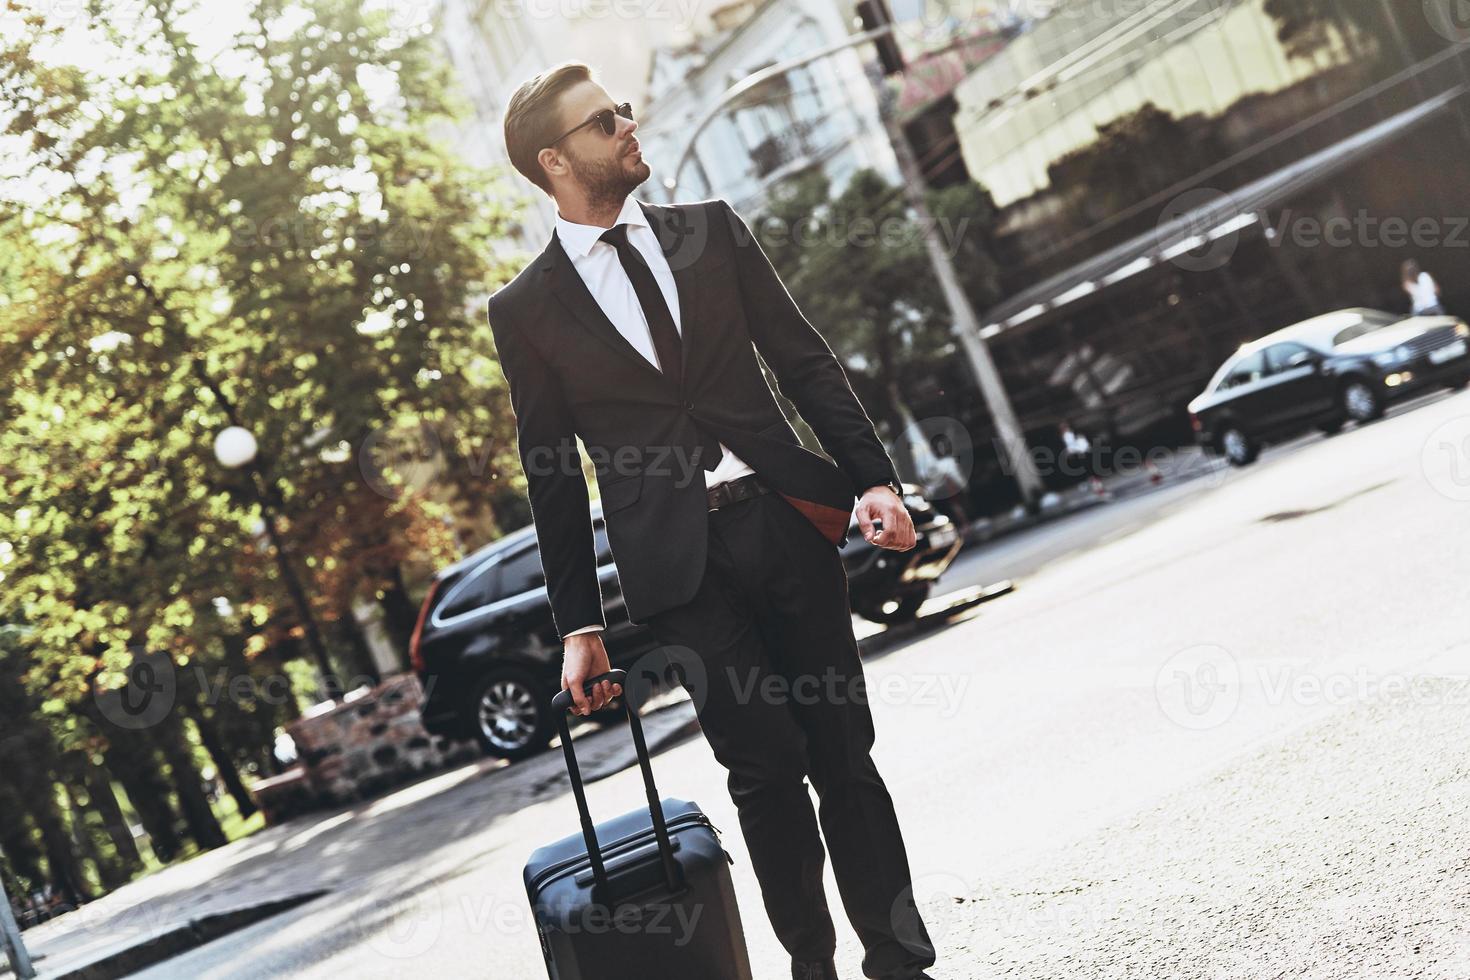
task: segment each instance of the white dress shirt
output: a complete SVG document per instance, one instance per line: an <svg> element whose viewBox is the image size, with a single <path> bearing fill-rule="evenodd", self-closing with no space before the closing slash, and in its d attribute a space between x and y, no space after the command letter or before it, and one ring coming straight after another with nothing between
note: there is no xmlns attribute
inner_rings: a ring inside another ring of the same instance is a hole
<svg viewBox="0 0 1470 980"><path fill-rule="evenodd" d="M1429 310L1439 307L1441 301L1439 288L1432 277L1426 272L1422 272L1417 280L1407 287L1412 303L1412 314L1417 315Z"/></svg>
<svg viewBox="0 0 1470 980"><path fill-rule="evenodd" d="M624 270L614 247L599 239L609 228L570 222L558 213L555 222L556 231L562 245L594 299L616 328L643 357L661 370L648 323L631 281ZM628 224L627 239L648 264L682 339L682 327L676 283L656 236L637 201L629 196L613 224ZM706 486L711 486L754 473L751 467L720 443L724 455L713 471L704 471ZM568 635L598 630L601 626L591 626L571 631Z"/></svg>

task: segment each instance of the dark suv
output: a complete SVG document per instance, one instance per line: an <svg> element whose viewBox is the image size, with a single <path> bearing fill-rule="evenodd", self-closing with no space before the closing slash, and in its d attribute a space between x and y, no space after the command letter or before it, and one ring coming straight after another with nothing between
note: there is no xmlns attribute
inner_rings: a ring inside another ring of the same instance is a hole
<svg viewBox="0 0 1470 980"><path fill-rule="evenodd" d="M552 617L533 526L511 533L437 573L430 585L409 647L413 667L425 687L424 726L432 733L458 739L475 738L488 754L515 760L537 752L548 743L555 728L549 709L550 698L559 690L562 647ZM914 549L900 553L870 546L855 529L842 551L854 611L877 622L891 623L914 618L935 580L948 568L962 544L957 528L913 487L905 485L905 499L919 536ZM599 576L607 625L603 638L612 667L626 667L659 647L649 629L628 622L599 504L592 507Z"/></svg>

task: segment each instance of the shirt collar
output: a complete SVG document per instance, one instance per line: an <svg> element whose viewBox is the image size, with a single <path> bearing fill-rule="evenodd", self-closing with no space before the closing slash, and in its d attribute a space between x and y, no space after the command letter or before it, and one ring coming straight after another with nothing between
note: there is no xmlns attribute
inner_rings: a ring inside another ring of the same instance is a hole
<svg viewBox="0 0 1470 980"><path fill-rule="evenodd" d="M567 220L558 211L555 221L557 234L564 248L574 257L585 257L608 229L600 226L575 223ZM625 200L621 210L613 225L623 223L650 228L649 222L637 200L629 196Z"/></svg>

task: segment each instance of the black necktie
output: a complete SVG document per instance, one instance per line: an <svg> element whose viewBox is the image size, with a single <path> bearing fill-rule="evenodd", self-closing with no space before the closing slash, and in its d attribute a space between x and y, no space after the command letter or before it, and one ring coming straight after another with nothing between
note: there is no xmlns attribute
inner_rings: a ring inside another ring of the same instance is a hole
<svg viewBox="0 0 1470 980"><path fill-rule="evenodd" d="M666 301L650 269L641 255L627 240L627 224L618 224L603 233L599 239L615 247L621 264L633 287L647 322L661 371L682 392L682 342ZM701 467L713 471L723 455L718 442L701 431Z"/></svg>

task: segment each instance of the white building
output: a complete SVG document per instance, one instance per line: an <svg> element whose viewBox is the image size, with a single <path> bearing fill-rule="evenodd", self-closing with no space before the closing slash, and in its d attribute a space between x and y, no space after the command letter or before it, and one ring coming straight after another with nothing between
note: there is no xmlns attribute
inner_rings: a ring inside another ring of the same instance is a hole
<svg viewBox="0 0 1470 980"><path fill-rule="evenodd" d="M503 168L507 196L513 195L522 224L515 244L534 253L541 249L551 235L555 216L553 201L511 168L503 143L502 115L512 92L523 80L561 61L578 60L591 65L600 83L619 101L632 100L636 112L644 97L647 68L654 47L672 38L689 36L696 30L684 5L670 0L643 0L638 4L564 0L439 0L436 12L439 37L451 60L458 85L473 109L466 125L447 135L473 164Z"/></svg>
<svg viewBox="0 0 1470 980"><path fill-rule="evenodd" d="M877 112L877 100L862 64L872 57L870 48L848 49L795 70L747 92L718 112L698 134L688 158L680 162L697 127L729 87L765 67L816 51L855 33L850 5L840 0L737 0L711 12L709 28L687 42L655 50L648 76L649 107L639 113L639 139L654 176L645 190L648 198L670 202L722 197L742 211L759 210L772 186L786 176L820 166L839 193L856 170L870 167L896 183L900 174Z"/></svg>

